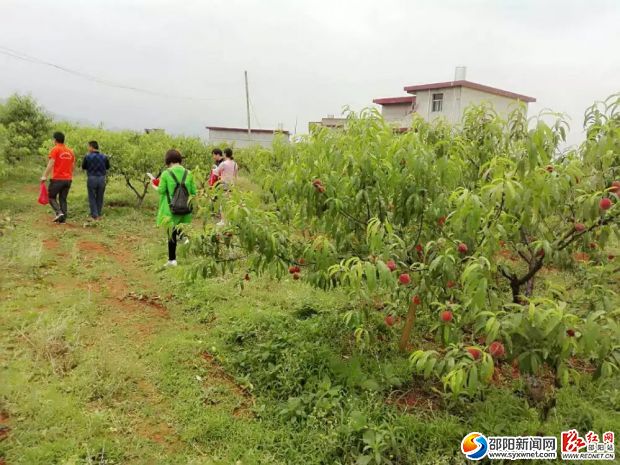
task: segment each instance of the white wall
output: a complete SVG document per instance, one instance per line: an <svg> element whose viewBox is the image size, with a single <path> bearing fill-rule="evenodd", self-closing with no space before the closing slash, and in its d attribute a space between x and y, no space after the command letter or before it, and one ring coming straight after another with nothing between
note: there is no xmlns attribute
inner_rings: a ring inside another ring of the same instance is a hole
<svg viewBox="0 0 620 465"><path fill-rule="evenodd" d="M419 91L416 92L416 112L427 121L432 121L438 118L444 118L449 122L453 124L459 122L461 118L461 87ZM443 93L443 104L441 112L432 112L432 95L437 93Z"/></svg>
<svg viewBox="0 0 620 465"><path fill-rule="evenodd" d="M389 122L398 122L407 121L411 122L412 107L411 103L400 103L398 104L388 104L382 106L382 115L385 120Z"/></svg>
<svg viewBox="0 0 620 465"><path fill-rule="evenodd" d="M484 102L490 103L500 116L505 117L516 107L516 100L506 97L480 91L465 87L454 87L450 88L420 91L416 92L416 112L427 121L432 121L438 118L445 118L449 123L454 124L460 123L462 118L463 113L468 106L473 104L478 105ZM432 112L432 94L443 93L443 107L441 112Z"/></svg>
<svg viewBox="0 0 620 465"><path fill-rule="evenodd" d="M288 136L285 134L276 134L260 132L252 132L250 136L246 131L229 131L213 130L209 129L209 143L216 145L223 143L237 147L242 148L258 145L268 148L272 147L273 140L277 136L284 137L288 142Z"/></svg>
<svg viewBox="0 0 620 465"><path fill-rule="evenodd" d="M461 96L461 103L463 110L468 106L472 104L478 105L484 102L490 103L499 116L506 118L510 112L517 108L517 100L502 96L491 94L464 87L463 86Z"/></svg>

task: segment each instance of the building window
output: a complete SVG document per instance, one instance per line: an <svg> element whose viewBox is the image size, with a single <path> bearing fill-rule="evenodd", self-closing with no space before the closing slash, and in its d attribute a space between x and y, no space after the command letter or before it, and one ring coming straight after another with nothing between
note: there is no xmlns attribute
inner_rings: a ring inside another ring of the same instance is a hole
<svg viewBox="0 0 620 465"><path fill-rule="evenodd" d="M443 93L434 93L436 94L432 94L432 112L440 112L442 111L443 103Z"/></svg>

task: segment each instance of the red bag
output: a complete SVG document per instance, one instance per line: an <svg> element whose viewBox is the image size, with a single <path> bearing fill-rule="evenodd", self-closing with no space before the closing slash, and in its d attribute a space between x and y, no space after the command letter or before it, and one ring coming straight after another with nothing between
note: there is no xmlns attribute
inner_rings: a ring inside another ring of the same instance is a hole
<svg viewBox="0 0 620 465"><path fill-rule="evenodd" d="M49 202L48 192L46 186L45 182L41 182L40 185L40 194L38 199L38 203L42 205L47 205Z"/></svg>
<svg viewBox="0 0 620 465"><path fill-rule="evenodd" d="M208 182L209 186L213 187L219 180L219 177L212 171Z"/></svg>

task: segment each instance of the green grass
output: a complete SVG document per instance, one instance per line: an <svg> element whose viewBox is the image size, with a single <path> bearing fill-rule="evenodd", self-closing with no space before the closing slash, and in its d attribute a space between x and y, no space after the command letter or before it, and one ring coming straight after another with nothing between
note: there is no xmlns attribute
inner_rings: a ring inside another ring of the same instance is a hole
<svg viewBox="0 0 620 465"><path fill-rule="evenodd" d="M557 405L545 422L524 398L506 389L491 389L482 401L439 402L431 409L421 406L406 414L385 402L390 390L407 389L413 380L406 361L390 343L377 349L357 349L341 315L353 305L346 293L320 291L291 280L276 281L256 277L240 288L241 273L189 283L183 279L185 268L161 271L165 256L165 235L154 227L156 197L151 192L140 210L135 209L129 191L116 179L109 187L104 222L88 223L84 178L76 178L70 196L70 227L51 225L51 210L36 204L38 171L24 169L0 188L0 216L3 220L0 255L0 405L11 434L0 443L0 455L9 465L66 464L353 464L363 448L365 430L385 435L388 444L381 452L395 464L460 464L459 440L470 430L499 435L544 433L557 435L566 428L620 431L620 398L616 382L596 386L587 381L558 390Z"/></svg>

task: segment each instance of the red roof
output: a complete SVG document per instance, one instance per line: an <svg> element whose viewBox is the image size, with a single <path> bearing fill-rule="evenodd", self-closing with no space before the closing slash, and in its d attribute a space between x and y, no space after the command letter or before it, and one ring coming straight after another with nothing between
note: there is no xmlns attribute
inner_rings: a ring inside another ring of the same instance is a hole
<svg viewBox="0 0 620 465"><path fill-rule="evenodd" d="M381 105L401 104L410 103L414 103L416 98L413 96L404 96L400 97L378 98L373 100L373 103Z"/></svg>
<svg viewBox="0 0 620 465"><path fill-rule="evenodd" d="M427 90L432 90L456 87L465 87L480 91L497 95L526 102L536 102L535 98L515 93L465 80L454 81L408 86L404 87L404 90L409 93L415 93L416 91Z"/></svg>
<svg viewBox="0 0 620 465"><path fill-rule="evenodd" d="M238 132L242 132L247 133L249 129L245 128L221 127L211 126L207 126L206 129L213 130L221 131ZM285 130L258 129L251 129L250 132L253 133L257 133L272 134L281 133L289 135L289 131Z"/></svg>

